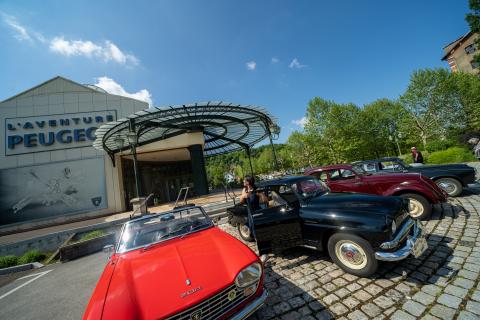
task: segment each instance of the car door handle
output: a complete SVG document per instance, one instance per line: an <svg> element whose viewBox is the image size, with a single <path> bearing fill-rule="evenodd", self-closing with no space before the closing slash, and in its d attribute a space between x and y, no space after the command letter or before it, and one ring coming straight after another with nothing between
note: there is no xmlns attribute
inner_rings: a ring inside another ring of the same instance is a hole
<svg viewBox="0 0 480 320"><path fill-rule="evenodd" d="M353 184L358 185L362 185L365 183L361 182L356 182Z"/></svg>

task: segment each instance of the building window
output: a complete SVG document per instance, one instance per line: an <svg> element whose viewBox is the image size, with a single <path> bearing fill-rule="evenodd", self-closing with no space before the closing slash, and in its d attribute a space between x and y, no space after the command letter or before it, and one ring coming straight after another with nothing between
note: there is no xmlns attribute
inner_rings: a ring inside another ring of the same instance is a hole
<svg viewBox="0 0 480 320"><path fill-rule="evenodd" d="M467 55L470 54L474 53L476 51L476 47L475 44L472 44L470 45L466 47L465 46L465 51Z"/></svg>
<svg viewBox="0 0 480 320"><path fill-rule="evenodd" d="M475 69L479 67L480 67L480 63L473 60L472 59L471 64L472 68Z"/></svg>

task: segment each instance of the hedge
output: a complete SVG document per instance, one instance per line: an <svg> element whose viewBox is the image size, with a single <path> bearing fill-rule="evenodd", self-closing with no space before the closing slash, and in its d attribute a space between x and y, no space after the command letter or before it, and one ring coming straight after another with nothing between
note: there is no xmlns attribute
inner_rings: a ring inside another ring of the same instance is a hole
<svg viewBox="0 0 480 320"><path fill-rule="evenodd" d="M446 150L434 152L428 156L427 161L430 164L439 164L452 163L469 162L476 161L476 160L471 150L466 148L460 147L452 147Z"/></svg>

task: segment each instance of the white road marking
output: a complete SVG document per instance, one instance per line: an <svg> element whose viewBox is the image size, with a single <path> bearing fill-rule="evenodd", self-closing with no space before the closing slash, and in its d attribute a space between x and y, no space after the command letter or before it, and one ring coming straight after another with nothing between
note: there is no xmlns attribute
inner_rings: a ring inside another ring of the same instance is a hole
<svg viewBox="0 0 480 320"><path fill-rule="evenodd" d="M0 300L13 293L23 287L29 284L43 276L52 271L54 270L48 270L43 272L42 272L25 276L18 279L17 280L25 279L26 278L33 277L33 278L29 280L15 288L0 296Z"/></svg>

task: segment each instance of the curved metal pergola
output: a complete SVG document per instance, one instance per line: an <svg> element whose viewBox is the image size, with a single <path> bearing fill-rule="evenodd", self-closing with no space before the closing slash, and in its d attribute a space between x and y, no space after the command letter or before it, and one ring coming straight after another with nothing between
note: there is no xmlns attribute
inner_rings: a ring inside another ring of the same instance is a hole
<svg viewBox="0 0 480 320"><path fill-rule="evenodd" d="M97 149L106 151L114 162L114 154L129 148L129 146L119 147L118 140L122 139L126 141L128 134L136 133L137 146L140 146L166 139L188 132L201 131L204 136L204 155L207 157L237 151L244 149L248 154L251 147L269 136L271 142L272 137L278 136L280 129L277 123L277 119L272 116L263 108L250 105L241 105L223 102L205 102L192 104L149 108L135 113L125 118L105 124L96 130L96 139L92 145Z"/></svg>

